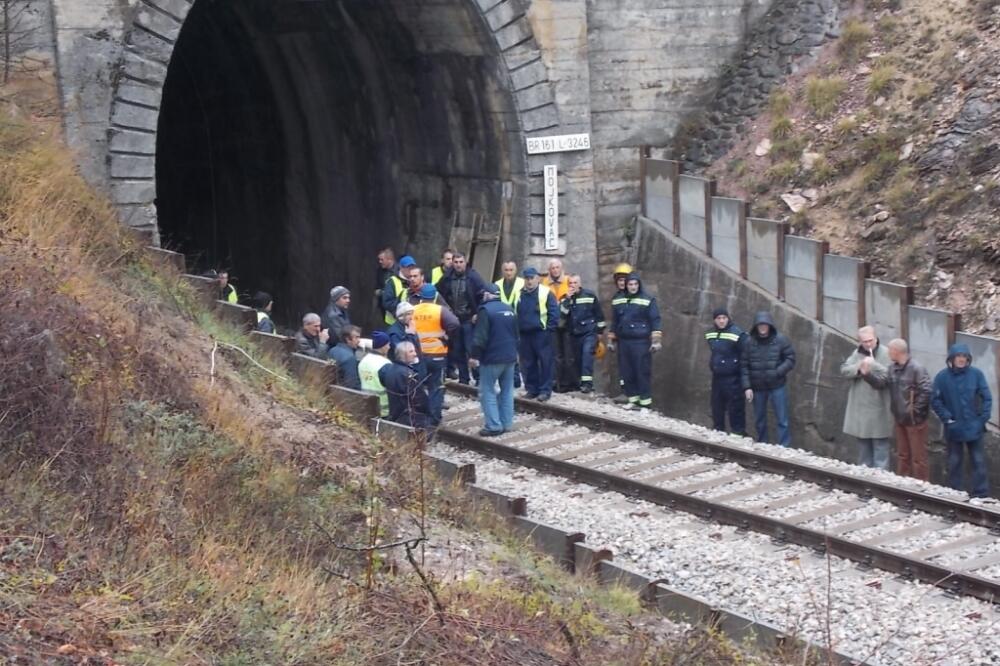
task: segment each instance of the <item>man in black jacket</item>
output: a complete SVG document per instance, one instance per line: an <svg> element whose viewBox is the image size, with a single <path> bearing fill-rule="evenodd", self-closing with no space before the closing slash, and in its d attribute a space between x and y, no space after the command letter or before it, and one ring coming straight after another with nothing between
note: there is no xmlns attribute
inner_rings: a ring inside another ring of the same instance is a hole
<svg viewBox="0 0 1000 666"><path fill-rule="evenodd" d="M476 314L483 293L486 288L486 283L476 270L468 266L466 256L460 252L454 252L451 269L441 280L436 287L451 310L461 324L461 329L454 338L449 338L449 363L458 369L460 384L470 384L470 370L468 365L469 351L471 347Z"/></svg>
<svg viewBox="0 0 1000 666"><path fill-rule="evenodd" d="M786 376L795 367L795 352L788 338L777 331L770 313L763 311L756 314L753 327L747 340L741 357L741 381L747 401L753 404L757 437L758 441L767 442L767 405L769 400L774 410L778 431L779 445L789 447L791 443L788 416L787 397L785 387Z"/></svg>
<svg viewBox="0 0 1000 666"><path fill-rule="evenodd" d="M712 375L711 407L714 430L726 432L726 415L728 411L730 432L745 436L745 405L741 389L740 364L741 354L746 338L745 332L731 321L727 309L722 306L714 310L713 315L714 327L704 334L711 352L710 368Z"/></svg>
<svg viewBox="0 0 1000 666"><path fill-rule="evenodd" d="M425 379L414 368L418 361L418 354L413 344L407 340L396 345L394 361L380 368L377 374L380 381L386 390L389 406L389 420L420 430L432 430L434 423Z"/></svg>

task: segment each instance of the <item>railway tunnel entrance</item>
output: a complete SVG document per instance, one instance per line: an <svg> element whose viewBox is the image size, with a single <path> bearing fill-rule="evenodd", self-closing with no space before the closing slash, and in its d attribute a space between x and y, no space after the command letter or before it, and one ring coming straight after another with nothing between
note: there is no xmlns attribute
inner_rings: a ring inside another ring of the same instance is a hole
<svg viewBox="0 0 1000 666"><path fill-rule="evenodd" d="M198 0L187 14L170 58L161 101L156 140L157 219L163 244L185 253L198 268L229 267L241 292L262 289L274 295L276 316L292 326L303 312L324 307L331 286L345 284L354 291L353 318L369 325L377 250L386 245L413 255L425 267L432 265L456 226L468 228L486 218L497 224L504 212L518 220L526 169L516 112L504 67L491 33L470 0ZM504 234L505 250L516 254L527 241L528 229L507 228Z"/></svg>

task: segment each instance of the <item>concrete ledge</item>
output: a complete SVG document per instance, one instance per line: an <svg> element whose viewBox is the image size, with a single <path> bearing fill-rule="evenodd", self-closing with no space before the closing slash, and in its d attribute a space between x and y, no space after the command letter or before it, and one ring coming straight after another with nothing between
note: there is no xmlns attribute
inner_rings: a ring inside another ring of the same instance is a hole
<svg viewBox="0 0 1000 666"><path fill-rule="evenodd" d="M330 385L329 390L329 398L334 407L351 415L362 422L367 422L380 416L380 407L378 395L374 393L335 385Z"/></svg>
<svg viewBox="0 0 1000 666"><path fill-rule="evenodd" d="M570 571L574 570L575 543L583 541L585 537L582 533L571 533L519 516L514 516L511 520L511 524L516 531L530 538L538 549L554 557L561 566Z"/></svg>
<svg viewBox="0 0 1000 666"><path fill-rule="evenodd" d="M189 274L182 274L181 279L194 288L200 297L204 305L211 308L213 304L217 299L219 292L218 286L216 280L210 278Z"/></svg>
<svg viewBox="0 0 1000 666"><path fill-rule="evenodd" d="M424 457L434 468L437 475L442 479L448 482L456 482L463 485L475 483L475 465L471 464L461 464L429 454L425 453Z"/></svg>
<svg viewBox="0 0 1000 666"><path fill-rule="evenodd" d="M650 583L650 579L619 565L615 564L610 561L602 561L598 563L596 570L598 580L603 584L610 585L618 585L635 591L639 594L645 593Z"/></svg>
<svg viewBox="0 0 1000 666"><path fill-rule="evenodd" d="M592 548L584 543L574 543L574 558L575 574L582 576L596 576L601 563L604 562L609 562L613 559L613 555L611 551L607 549L598 549Z"/></svg>
<svg viewBox="0 0 1000 666"><path fill-rule="evenodd" d="M250 334L251 339L256 343L267 353L273 356L283 363L287 363L287 357L294 353L295 347L295 339L291 337L256 331L252 331Z"/></svg>
<svg viewBox="0 0 1000 666"><path fill-rule="evenodd" d="M147 245L144 249L146 256L156 265L160 267L166 267L174 269L183 274L186 269L186 262L183 254Z"/></svg>
<svg viewBox="0 0 1000 666"><path fill-rule="evenodd" d="M216 300L213 305L215 313L222 319L229 322L247 332L251 331L255 328L257 319L255 310L249 307L220 300Z"/></svg>
<svg viewBox="0 0 1000 666"><path fill-rule="evenodd" d="M293 353L288 358L289 369L300 382L311 387L321 387L324 391L329 392L329 386L336 384L337 372L335 364L298 353Z"/></svg>
<svg viewBox="0 0 1000 666"><path fill-rule="evenodd" d="M474 508L478 508L484 504L491 507L498 515L508 519L525 516L527 511L527 500L522 497L511 498L505 495L470 484L467 490L472 500Z"/></svg>
<svg viewBox="0 0 1000 666"><path fill-rule="evenodd" d="M415 442L418 438L418 434L416 430L410 427L381 418L376 418L371 420L371 429L376 435L380 437L396 443L403 444Z"/></svg>

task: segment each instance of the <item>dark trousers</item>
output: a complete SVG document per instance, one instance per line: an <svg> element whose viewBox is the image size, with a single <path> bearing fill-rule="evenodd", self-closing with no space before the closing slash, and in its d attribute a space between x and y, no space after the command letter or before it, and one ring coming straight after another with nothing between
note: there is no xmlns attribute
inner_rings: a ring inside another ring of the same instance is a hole
<svg viewBox="0 0 1000 666"><path fill-rule="evenodd" d="M570 334L572 351L574 363L574 387L578 387L582 384L592 386L593 382L594 354L597 343L597 334L592 332L581 335Z"/></svg>
<svg viewBox="0 0 1000 666"><path fill-rule="evenodd" d="M529 395L538 395L551 394L553 382L553 363L552 336L551 332L547 331L522 332L520 334L519 349L520 363L526 391Z"/></svg>
<svg viewBox="0 0 1000 666"><path fill-rule="evenodd" d="M576 389L580 386L575 367L575 360L571 333L563 329L552 329L553 343L552 347L555 353L554 371L555 375L555 386L558 391L568 391Z"/></svg>
<svg viewBox="0 0 1000 666"><path fill-rule="evenodd" d="M470 374L468 364L468 356L471 346L473 337L474 325L471 320L462 323L460 328L455 335L449 338L448 343L449 347L448 360L448 364L458 369L459 376L459 382L462 384L469 384L470 380Z"/></svg>
<svg viewBox="0 0 1000 666"><path fill-rule="evenodd" d="M956 490L963 490L963 475L964 451L968 449L971 480L971 486L968 491L970 497L989 497L989 488L983 440L981 437L975 441L961 442L947 441L947 450L949 478L949 486Z"/></svg>
<svg viewBox="0 0 1000 666"><path fill-rule="evenodd" d="M444 398L443 380L446 367L446 357L425 356L423 362L423 374L426 379L431 415L434 420L434 425L439 425L441 421Z"/></svg>
<svg viewBox="0 0 1000 666"><path fill-rule="evenodd" d="M726 416L728 412L730 427L729 432L740 434L745 434L746 430L744 393L742 389L739 375L719 376L713 375L712 383L711 404L713 427L717 431L727 432L726 425Z"/></svg>
<svg viewBox="0 0 1000 666"><path fill-rule="evenodd" d="M651 402L651 365L652 355L650 351L651 342L649 338L642 338L638 339L619 339L619 346L621 350L620 359L622 363L620 372L624 385L624 391L630 402L642 406L649 406Z"/></svg>

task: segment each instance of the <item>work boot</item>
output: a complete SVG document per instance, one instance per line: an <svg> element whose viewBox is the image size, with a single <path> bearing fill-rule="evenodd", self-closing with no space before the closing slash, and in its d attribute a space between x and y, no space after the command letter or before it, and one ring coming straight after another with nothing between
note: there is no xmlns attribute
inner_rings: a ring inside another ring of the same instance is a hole
<svg viewBox="0 0 1000 666"><path fill-rule="evenodd" d="M586 394L593 392L593 388L591 384L589 383L584 383L580 388L580 392Z"/></svg>
<svg viewBox="0 0 1000 666"><path fill-rule="evenodd" d="M546 402L550 400L551 398L551 394L547 393L543 393L545 394L540 394L537 398L538 402Z"/></svg>
<svg viewBox="0 0 1000 666"><path fill-rule="evenodd" d="M613 398L613 403L623 405L629 402L629 398L624 394L620 394Z"/></svg>

